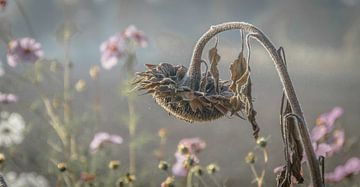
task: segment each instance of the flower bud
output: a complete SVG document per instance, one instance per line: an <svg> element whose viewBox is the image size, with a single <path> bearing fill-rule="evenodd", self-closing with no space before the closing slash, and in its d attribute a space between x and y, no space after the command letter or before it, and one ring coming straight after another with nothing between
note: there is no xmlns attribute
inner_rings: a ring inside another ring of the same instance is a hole
<svg viewBox="0 0 360 187"><path fill-rule="evenodd" d="M262 148L265 148L267 144L267 142L266 138L262 137L261 137L256 140L256 144Z"/></svg>
<svg viewBox="0 0 360 187"><path fill-rule="evenodd" d="M89 71L89 73L90 77L94 80L98 78L100 70L100 67L96 65L95 65L91 67Z"/></svg>
<svg viewBox="0 0 360 187"><path fill-rule="evenodd" d="M203 174L203 169L198 165L197 165L192 168L192 172L197 176L202 176Z"/></svg>
<svg viewBox="0 0 360 187"><path fill-rule="evenodd" d="M249 164L254 164L256 159L255 154L253 152L249 152L245 158L245 162Z"/></svg>
<svg viewBox="0 0 360 187"><path fill-rule="evenodd" d="M57 164L57 168L58 168L60 172L65 172L67 169L67 167L65 163L61 162Z"/></svg>
<svg viewBox="0 0 360 187"><path fill-rule="evenodd" d="M189 152L189 148L182 144L179 144L178 148L178 152L179 152L184 155L188 154Z"/></svg>
<svg viewBox="0 0 360 187"><path fill-rule="evenodd" d="M75 87L76 91L80 92L84 91L84 90L86 86L86 82L83 80L79 80L75 85Z"/></svg>
<svg viewBox="0 0 360 187"><path fill-rule="evenodd" d="M169 164L165 161L160 161L158 167L158 168L162 170L167 171L169 167Z"/></svg>
<svg viewBox="0 0 360 187"><path fill-rule="evenodd" d="M119 168L120 164L120 161L116 160L111 160L113 161L110 161L108 165L109 169L115 170Z"/></svg>
<svg viewBox="0 0 360 187"><path fill-rule="evenodd" d="M161 183L161 187L174 187L175 185L174 186L175 180L173 176L170 177L167 177L165 181Z"/></svg>
<svg viewBox="0 0 360 187"><path fill-rule="evenodd" d="M6 159L5 155L2 153L0 153L0 165L3 164Z"/></svg>
<svg viewBox="0 0 360 187"><path fill-rule="evenodd" d="M219 171L219 167L215 164L210 164L207 166L207 170L208 174L213 174Z"/></svg>

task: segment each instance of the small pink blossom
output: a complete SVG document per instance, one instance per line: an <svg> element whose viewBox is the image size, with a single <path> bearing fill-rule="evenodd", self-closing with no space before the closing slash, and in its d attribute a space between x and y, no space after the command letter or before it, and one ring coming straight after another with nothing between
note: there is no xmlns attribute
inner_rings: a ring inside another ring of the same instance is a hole
<svg viewBox="0 0 360 187"><path fill-rule="evenodd" d="M123 138L121 136L117 135L110 134L105 132L98 132L100 133L96 133L93 139L90 144L90 148L93 152L97 150L105 144L105 143L120 144L123 142Z"/></svg>
<svg viewBox="0 0 360 187"><path fill-rule="evenodd" d="M12 103L16 103L18 99L18 97L16 95L12 94L7 94L0 92L0 103L7 104Z"/></svg>
<svg viewBox="0 0 360 187"><path fill-rule="evenodd" d="M359 174L360 172L360 159L356 157L352 157L354 158L350 158L344 165L341 165L337 166L333 172L326 173L325 175L325 179L327 182L331 182L335 183L340 182L345 179L345 178L350 176Z"/></svg>
<svg viewBox="0 0 360 187"><path fill-rule="evenodd" d="M198 153L206 147L206 145L205 141L204 141L199 138L185 138L187 139L182 139L179 143L179 145L182 145L188 148L191 154L196 154Z"/></svg>
<svg viewBox="0 0 360 187"><path fill-rule="evenodd" d="M106 41L102 43L100 47L101 57L101 63L103 68L108 70L112 68L117 64L119 59L124 56L125 52L125 41L123 37L119 34L116 35L111 37Z"/></svg>
<svg viewBox="0 0 360 187"><path fill-rule="evenodd" d="M333 134L333 138L331 146L333 152L337 152L340 151L343 146L345 142L345 132L341 130L335 130Z"/></svg>
<svg viewBox="0 0 360 187"><path fill-rule="evenodd" d="M22 62L25 63L34 63L40 58L44 55L44 52L42 51L41 44L35 41L34 39L30 38L23 38L15 40L9 42L7 55L7 59L8 63L11 67L15 67L17 64Z"/></svg>
<svg viewBox="0 0 360 187"><path fill-rule="evenodd" d="M327 134L327 128L324 126L315 126L311 131L311 137L312 141L316 142L317 141L318 141Z"/></svg>
<svg viewBox="0 0 360 187"><path fill-rule="evenodd" d="M124 37L128 40L135 42L135 44L139 45L140 47L144 48L148 46L148 40L143 31L138 30L134 25L131 25L127 27L123 33Z"/></svg>
<svg viewBox="0 0 360 187"><path fill-rule="evenodd" d="M324 126L327 128L327 132L331 132L333 130L335 123L336 120L343 115L344 111L341 107L334 107L330 112L326 113L323 114L318 117L316 122L319 126L323 125Z"/></svg>

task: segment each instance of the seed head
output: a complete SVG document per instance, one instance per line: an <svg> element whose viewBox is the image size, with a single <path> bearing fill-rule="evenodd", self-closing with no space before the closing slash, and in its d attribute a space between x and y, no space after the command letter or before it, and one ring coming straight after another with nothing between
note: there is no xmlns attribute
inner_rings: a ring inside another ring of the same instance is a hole
<svg viewBox="0 0 360 187"><path fill-rule="evenodd" d="M203 169L198 165L197 165L192 168L192 172L197 176L202 176L203 174Z"/></svg>
<svg viewBox="0 0 360 187"><path fill-rule="evenodd" d="M65 163L61 162L57 164L57 168L58 168L60 172L65 172L67 169L67 167Z"/></svg>

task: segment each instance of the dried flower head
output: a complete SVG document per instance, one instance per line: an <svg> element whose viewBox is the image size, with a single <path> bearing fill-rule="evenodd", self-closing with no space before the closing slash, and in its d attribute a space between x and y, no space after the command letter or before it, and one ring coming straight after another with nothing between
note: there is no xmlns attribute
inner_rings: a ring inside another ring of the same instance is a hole
<svg viewBox="0 0 360 187"><path fill-rule="evenodd" d="M22 62L25 63L34 63L40 58L44 55L44 52L42 51L41 44L35 41L34 39L30 38L23 38L15 40L9 42L7 54L7 59L8 63L11 67L15 67L17 64Z"/></svg>
<svg viewBox="0 0 360 187"><path fill-rule="evenodd" d="M111 160L108 165L109 169L115 170L119 168L120 164L120 161L118 160Z"/></svg>
<svg viewBox="0 0 360 187"><path fill-rule="evenodd" d="M182 139L179 143L179 151L184 154L187 154L185 153L184 153L186 149L192 154L196 154L200 152L201 150L205 149L206 145L205 141L202 140L202 139L195 137L197 138L188 138Z"/></svg>

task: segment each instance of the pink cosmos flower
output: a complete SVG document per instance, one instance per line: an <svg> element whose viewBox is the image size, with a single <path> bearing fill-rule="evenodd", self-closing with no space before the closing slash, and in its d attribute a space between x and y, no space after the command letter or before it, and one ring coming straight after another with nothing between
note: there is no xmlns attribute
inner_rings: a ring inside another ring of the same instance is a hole
<svg viewBox="0 0 360 187"><path fill-rule="evenodd" d="M12 94L7 94L0 92L0 103L4 104L13 103L17 102L18 98L16 95Z"/></svg>
<svg viewBox="0 0 360 187"><path fill-rule="evenodd" d="M93 139L90 144L90 148L92 152L94 152L104 145L105 143L120 144L123 142L123 138L122 137L118 135L114 135L104 132L98 132L100 133L96 133Z"/></svg>
<svg viewBox="0 0 360 187"><path fill-rule="evenodd" d="M343 146L345 142L345 132L341 130L337 130L335 131L334 131L333 135L333 139L331 145L332 150L333 152L337 152L340 151Z"/></svg>
<svg viewBox="0 0 360 187"><path fill-rule="evenodd" d="M11 67L15 67L17 64L22 62L25 63L34 63L40 58L44 55L44 52L42 51L41 44L35 41L34 39L30 38L23 38L15 40L9 42L7 55L7 59L8 63Z"/></svg>
<svg viewBox="0 0 360 187"><path fill-rule="evenodd" d="M179 145L182 145L188 148L190 153L192 154L196 154L198 153L206 147L206 145L205 141L204 141L199 138L185 138L187 139L182 139L179 143Z"/></svg>
<svg viewBox="0 0 360 187"><path fill-rule="evenodd" d="M340 182L345 179L345 178L350 176L359 174L360 172L360 159L356 157L352 157L354 158L350 158L344 165L341 165L337 166L333 172L326 173L325 175L325 179L328 183L329 182L335 183Z"/></svg>
<svg viewBox="0 0 360 187"><path fill-rule="evenodd" d="M116 35L111 37L106 41L102 43L100 47L101 57L101 63L103 68L108 70L112 68L117 64L119 59L124 56L125 52L125 41L123 37L119 34Z"/></svg>
<svg viewBox="0 0 360 187"><path fill-rule="evenodd" d="M143 31L138 30L134 25L131 25L127 27L123 33L124 37L128 40L132 41L136 44L143 48L147 47L148 45L148 39L145 35Z"/></svg>

